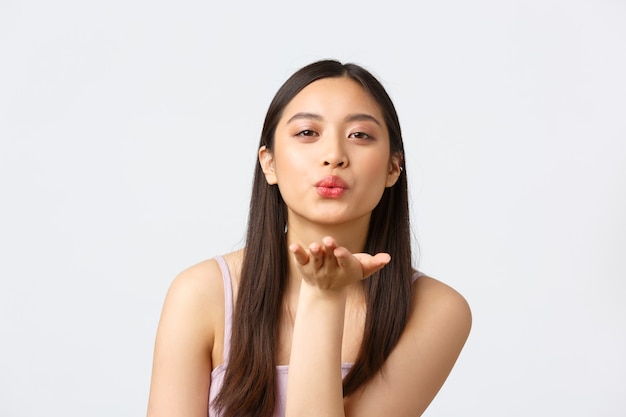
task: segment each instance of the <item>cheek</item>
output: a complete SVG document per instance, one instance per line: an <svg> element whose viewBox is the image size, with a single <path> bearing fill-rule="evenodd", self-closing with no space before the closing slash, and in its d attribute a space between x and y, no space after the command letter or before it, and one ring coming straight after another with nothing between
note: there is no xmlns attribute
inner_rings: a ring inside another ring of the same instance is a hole
<svg viewBox="0 0 626 417"><path fill-rule="evenodd" d="M280 159L276 159L275 166L274 164L277 183L282 192L289 192L293 187L297 179L301 178L302 176L301 164L298 164L298 161L283 155Z"/></svg>
<svg viewBox="0 0 626 417"><path fill-rule="evenodd" d="M308 158L309 154L301 152L297 152L292 149L284 149L275 155L275 167L277 175L283 174L283 176L293 175L299 173L306 172L306 167L308 167L310 163Z"/></svg>
<svg viewBox="0 0 626 417"><path fill-rule="evenodd" d="M382 158L378 155L374 155L368 159L365 165L369 167L369 176L373 179L379 179L384 182L387 178L390 168L390 163L388 158Z"/></svg>

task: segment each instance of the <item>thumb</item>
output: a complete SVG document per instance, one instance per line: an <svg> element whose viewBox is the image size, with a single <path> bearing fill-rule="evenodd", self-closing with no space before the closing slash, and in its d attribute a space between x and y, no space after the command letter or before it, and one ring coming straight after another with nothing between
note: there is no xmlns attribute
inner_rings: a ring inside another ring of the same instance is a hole
<svg viewBox="0 0 626 417"><path fill-rule="evenodd" d="M381 269L390 262L391 256L387 253L379 253L373 256L368 254L359 253L354 255L361 264L362 269L363 273L363 278L366 278Z"/></svg>

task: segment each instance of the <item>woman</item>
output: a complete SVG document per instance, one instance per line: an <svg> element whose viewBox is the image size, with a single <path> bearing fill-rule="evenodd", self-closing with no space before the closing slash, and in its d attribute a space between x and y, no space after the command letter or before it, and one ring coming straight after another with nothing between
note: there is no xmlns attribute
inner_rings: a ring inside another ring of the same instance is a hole
<svg viewBox="0 0 626 417"><path fill-rule="evenodd" d="M445 284L415 271L412 266L406 169L400 127L394 106L381 84L363 67L326 60L307 65L292 75L278 91L268 110L262 132L252 193L246 245L243 249L194 265L176 277L167 295L157 334L148 416L280 416L420 416L448 377L472 327L470 310L464 298Z"/></svg>

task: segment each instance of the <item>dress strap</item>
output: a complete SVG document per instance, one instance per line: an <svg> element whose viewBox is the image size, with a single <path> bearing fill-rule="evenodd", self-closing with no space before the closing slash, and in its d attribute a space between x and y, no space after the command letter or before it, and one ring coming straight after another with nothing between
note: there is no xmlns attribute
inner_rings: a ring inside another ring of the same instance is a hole
<svg viewBox="0 0 626 417"><path fill-rule="evenodd" d="M223 355L224 361L224 365L228 363L230 348L231 335L232 331L233 307L233 291L231 278L227 263L222 256L217 256L215 258L219 265L221 270L224 286L224 295L225 299L224 310L225 321L224 328L224 351Z"/></svg>
<svg viewBox="0 0 626 417"><path fill-rule="evenodd" d="M411 278L411 282L412 284L419 278L424 275L423 273L419 271L415 271L412 276Z"/></svg>

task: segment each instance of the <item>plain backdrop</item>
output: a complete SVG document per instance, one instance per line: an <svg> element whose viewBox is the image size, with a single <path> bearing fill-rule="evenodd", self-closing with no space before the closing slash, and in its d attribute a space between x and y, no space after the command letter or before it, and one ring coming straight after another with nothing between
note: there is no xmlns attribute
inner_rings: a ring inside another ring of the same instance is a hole
<svg viewBox="0 0 626 417"><path fill-rule="evenodd" d="M0 416L138 416L145 415L155 332L165 292L176 274L198 261L242 247L258 137L267 106L280 84L296 69L317 59L330 58L359 63L379 77L395 102L402 123L411 188L413 229L421 270L453 286L470 301L475 319L472 333L451 375L425 416L626 416L626 113L626 4L623 0L415 1L220 2L123 0L87 1L0 0Z"/></svg>

